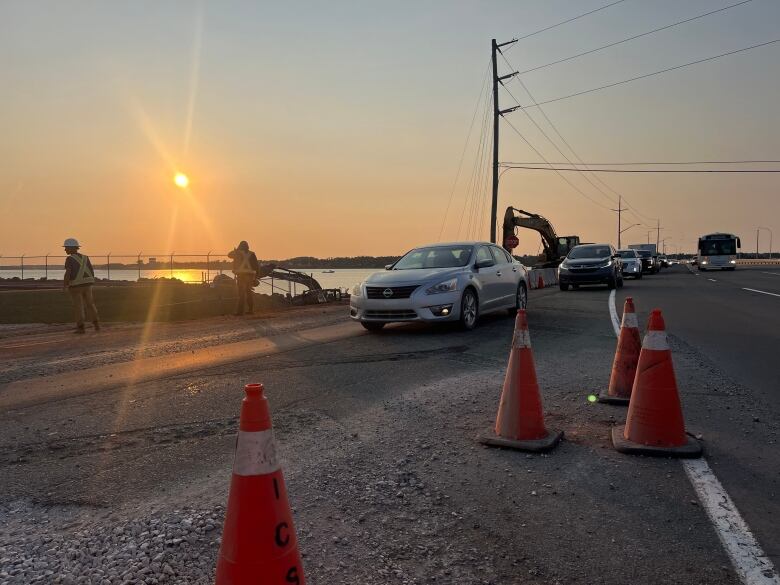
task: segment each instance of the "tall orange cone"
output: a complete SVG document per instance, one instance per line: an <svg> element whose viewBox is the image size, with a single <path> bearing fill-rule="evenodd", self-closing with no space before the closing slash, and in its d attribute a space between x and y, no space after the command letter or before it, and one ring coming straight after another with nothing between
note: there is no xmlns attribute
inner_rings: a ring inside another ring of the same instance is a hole
<svg viewBox="0 0 780 585"><path fill-rule="evenodd" d="M552 432L547 430L544 424L541 397L536 375L528 328L526 311L522 309L517 314L513 341L495 425L495 435L481 436L478 440L485 445L503 447L534 452L543 452L554 448L563 436L563 432Z"/></svg>
<svg viewBox="0 0 780 585"><path fill-rule="evenodd" d="M637 319L632 297L627 297L624 304L624 308L619 336L608 389L606 393L602 392L598 398L600 402L622 405L628 405L631 394L641 348L641 342Z"/></svg>
<svg viewBox="0 0 780 585"><path fill-rule="evenodd" d="M216 573L216 585L305 584L304 576L284 480L277 456L268 404L261 384L247 384L242 404L232 479Z"/></svg>
<svg viewBox="0 0 780 585"><path fill-rule="evenodd" d="M543 277L541 273L540 273L538 277L537 285L537 289L541 289L545 287L545 285Z"/></svg>
<svg viewBox="0 0 780 585"><path fill-rule="evenodd" d="M617 450L624 453L681 457L698 457L703 452L700 443L686 434L673 366L661 310L655 308L650 315L647 330L641 350L625 426L612 427L612 441Z"/></svg>

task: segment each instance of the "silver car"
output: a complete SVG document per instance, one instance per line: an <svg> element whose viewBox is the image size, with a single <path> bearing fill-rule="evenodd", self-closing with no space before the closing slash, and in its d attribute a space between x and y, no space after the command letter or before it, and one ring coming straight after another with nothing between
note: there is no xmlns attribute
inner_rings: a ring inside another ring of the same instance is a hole
<svg viewBox="0 0 780 585"><path fill-rule="evenodd" d="M636 250L632 249L620 249L617 253L621 256L622 262L622 273L624 277L633 277L636 279L642 279L642 260Z"/></svg>
<svg viewBox="0 0 780 585"><path fill-rule="evenodd" d="M413 249L384 271L375 273L354 288L350 300L350 316L370 331L379 331L386 323L411 321L440 322L457 321L467 330L474 329L480 314L506 309L513 315L519 308L526 308L529 288L527 269L502 248L488 242L458 242L431 245Z"/></svg>

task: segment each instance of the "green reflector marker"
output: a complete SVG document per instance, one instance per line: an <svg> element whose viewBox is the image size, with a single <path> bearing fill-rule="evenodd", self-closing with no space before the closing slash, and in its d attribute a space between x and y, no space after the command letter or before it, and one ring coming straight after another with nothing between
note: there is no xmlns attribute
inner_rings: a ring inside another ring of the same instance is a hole
<svg viewBox="0 0 780 585"><path fill-rule="evenodd" d="M593 403L597 402L598 399L596 395L592 394L589 394L587 398L588 402Z"/></svg>

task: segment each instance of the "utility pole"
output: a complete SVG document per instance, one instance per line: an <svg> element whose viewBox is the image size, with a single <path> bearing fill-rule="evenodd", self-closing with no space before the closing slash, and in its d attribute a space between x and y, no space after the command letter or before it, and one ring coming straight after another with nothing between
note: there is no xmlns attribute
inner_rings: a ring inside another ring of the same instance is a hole
<svg viewBox="0 0 780 585"><path fill-rule="evenodd" d="M657 233L656 252L660 243L660 229L662 229L660 226L660 219L657 219Z"/></svg>
<svg viewBox="0 0 780 585"><path fill-rule="evenodd" d="M516 39L503 43L497 43L496 39L492 39L491 47L492 51L492 76L493 98L493 160L492 193L490 236L492 243L497 243L496 229L497 223L498 188L499 178L499 119L501 115L518 108L511 108L502 112L499 107L499 83L503 83L503 80L510 78L517 74L517 72L498 77L497 57L501 47L512 44L518 40Z"/></svg>
<svg viewBox="0 0 780 585"><path fill-rule="evenodd" d="M621 221L622 211L626 210L622 206L622 195L619 195L619 203L617 209L612 209L612 211L616 211L618 215L618 249L622 249L621 242L621 233L622 235L621 226Z"/></svg>

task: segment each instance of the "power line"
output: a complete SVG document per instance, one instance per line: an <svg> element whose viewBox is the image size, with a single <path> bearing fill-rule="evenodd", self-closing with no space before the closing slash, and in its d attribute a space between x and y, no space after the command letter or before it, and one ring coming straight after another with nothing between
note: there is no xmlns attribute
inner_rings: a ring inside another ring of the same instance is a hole
<svg viewBox="0 0 780 585"><path fill-rule="evenodd" d="M678 161L656 162L622 162L600 163L588 163L580 162L580 166L593 167L604 166L608 167L621 166L661 166L684 165L701 165L724 164L780 164L780 160L725 160L721 161ZM540 164L537 162L522 162L504 161L503 165L531 165ZM556 166L562 166L568 164L563 162L551 162Z"/></svg>
<svg viewBox="0 0 780 585"><path fill-rule="evenodd" d="M550 30L552 29L595 13L621 3L626 0L617 0L601 7L579 15L546 27L520 37L516 40L522 40Z"/></svg>
<svg viewBox="0 0 780 585"><path fill-rule="evenodd" d="M634 40L665 30L715 14L750 2L754 0L743 0L725 7L682 20L642 33L614 42L586 51L564 58L560 59L519 72L518 75L522 75L579 58L609 48Z"/></svg>
<svg viewBox="0 0 780 585"><path fill-rule="evenodd" d="M489 70L489 66L485 71L481 88L470 123L454 181L450 192L447 205L440 230L438 240L440 240L446 224L447 217L461 172L463 163L470 139L476 116L486 88Z"/></svg>
<svg viewBox="0 0 780 585"><path fill-rule="evenodd" d="M780 169L685 169L681 170L677 169L625 169L589 168L585 169L550 166L546 167L523 165L508 165L504 163L500 165L504 168L532 170L550 170L560 172L583 172L583 170L594 173L755 173L780 173Z"/></svg>
<svg viewBox="0 0 780 585"><path fill-rule="evenodd" d="M715 60L724 57L766 46L775 43L780 42L780 38L732 51L668 68L639 76L590 89L555 98L540 102L534 105L524 106L527 107L535 107L568 99L624 84L672 71L697 64Z"/></svg>
<svg viewBox="0 0 780 585"><path fill-rule="evenodd" d="M588 195L573 183L566 178L562 173L556 171L560 178L564 180L567 184L581 195L592 203L604 209L611 210L611 208L600 203ZM539 157L546 161L545 157L530 143L516 127L503 116L502 118L520 137L532 150L534 150ZM548 168L552 170L557 170L552 165Z"/></svg>

